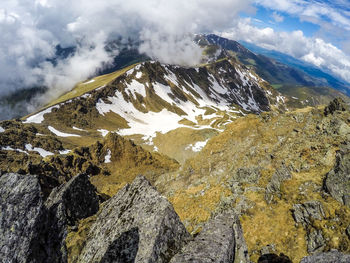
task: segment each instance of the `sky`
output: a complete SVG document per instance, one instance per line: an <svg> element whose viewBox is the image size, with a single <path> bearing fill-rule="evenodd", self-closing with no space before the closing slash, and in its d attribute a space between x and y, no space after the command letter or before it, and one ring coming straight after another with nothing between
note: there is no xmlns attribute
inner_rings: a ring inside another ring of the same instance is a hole
<svg viewBox="0 0 350 263"><path fill-rule="evenodd" d="M256 8L253 13L245 12L241 12L236 24L230 29L219 33L223 36L232 39L246 41L257 45L261 47L282 52L301 60L312 64L345 81L350 82L350 1L346 0L336 0L332 1L322 0L253 0L252 5Z"/></svg>
<svg viewBox="0 0 350 263"><path fill-rule="evenodd" d="M124 40L131 39L141 41L140 51L161 62L188 66L198 64L200 59L201 51L192 41L193 33L215 33L231 39L247 41L262 47L279 51L313 64L350 83L350 2L346 0L327 1L323 0L166 0L42 0L1 0L0 5L0 97L23 88L44 85L49 87L49 91L38 99L34 105L42 105L73 87L75 83L84 80L93 75L101 68L112 63L114 57L118 52L118 47L111 52L106 52L105 44L118 38ZM57 45L64 47L76 46L76 51L74 55L53 62Z"/></svg>

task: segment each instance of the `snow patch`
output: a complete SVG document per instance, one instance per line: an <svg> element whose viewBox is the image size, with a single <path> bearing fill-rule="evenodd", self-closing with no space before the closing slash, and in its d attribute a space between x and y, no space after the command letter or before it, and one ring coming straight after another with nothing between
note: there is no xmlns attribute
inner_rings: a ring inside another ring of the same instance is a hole
<svg viewBox="0 0 350 263"><path fill-rule="evenodd" d="M62 155L63 155L67 154L71 152L71 150L63 150L58 152Z"/></svg>
<svg viewBox="0 0 350 263"><path fill-rule="evenodd" d="M5 131L5 129L0 126L0 133L6 132Z"/></svg>
<svg viewBox="0 0 350 263"><path fill-rule="evenodd" d="M38 147L34 147L30 144L26 144L25 147L27 151L33 151L38 152L41 156L45 158L46 157L52 155L54 155L54 153L50 152Z"/></svg>
<svg viewBox="0 0 350 263"><path fill-rule="evenodd" d="M146 92L144 84L141 83L135 80L131 80L133 81L128 85L127 91L128 90L132 93L135 98L135 93L138 93L144 97L146 97Z"/></svg>
<svg viewBox="0 0 350 263"><path fill-rule="evenodd" d="M15 149L9 146L5 146L7 147L2 147L2 150L11 151L15 151L27 154L28 155L29 155L28 152L24 151L20 149Z"/></svg>
<svg viewBox="0 0 350 263"><path fill-rule="evenodd" d="M209 139L205 141L201 141L194 143L196 144L191 144L186 147L185 149L187 150L191 149L194 152L198 152L202 150L207 143Z"/></svg>
<svg viewBox="0 0 350 263"><path fill-rule="evenodd" d="M89 84L95 82L95 79L92 79L88 81L83 83L84 85Z"/></svg>
<svg viewBox="0 0 350 263"><path fill-rule="evenodd" d="M72 129L80 131L87 132L85 130L74 126L73 125Z"/></svg>
<svg viewBox="0 0 350 263"><path fill-rule="evenodd" d="M51 132L60 137L81 137L81 136L76 134L72 134L66 133L59 131L53 127L52 126L48 126L48 128Z"/></svg>
<svg viewBox="0 0 350 263"><path fill-rule="evenodd" d="M99 129L96 131L100 132L103 137L104 137L110 132L107 130L103 129Z"/></svg>
<svg viewBox="0 0 350 263"><path fill-rule="evenodd" d="M107 156L106 154L105 159L104 163L111 163L111 151L109 148L107 151Z"/></svg>
<svg viewBox="0 0 350 263"><path fill-rule="evenodd" d="M135 77L138 79L140 79L142 76L143 75L141 71L138 71Z"/></svg>
<svg viewBox="0 0 350 263"><path fill-rule="evenodd" d="M54 108L58 109L59 107L59 105L55 105L57 106L50 107L47 109L38 113L27 118L23 123L34 123L39 124L43 122L44 120L44 115L48 113L51 113Z"/></svg>

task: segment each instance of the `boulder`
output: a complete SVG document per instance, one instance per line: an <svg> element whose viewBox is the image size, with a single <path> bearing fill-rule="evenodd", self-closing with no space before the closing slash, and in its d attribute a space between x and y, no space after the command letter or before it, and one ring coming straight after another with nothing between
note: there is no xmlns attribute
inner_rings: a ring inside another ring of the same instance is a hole
<svg viewBox="0 0 350 263"><path fill-rule="evenodd" d="M67 257L65 243L68 223L73 221L90 215L98 210L98 199L93 187L89 182L86 176L80 175L73 178L66 184L52 192L49 198L44 203L43 194L37 176L29 175L5 174L0 177L0 257L3 262L67 262Z"/></svg>
<svg viewBox="0 0 350 263"><path fill-rule="evenodd" d="M273 201L275 195L279 197L281 196L280 189L281 191L281 184L286 180L291 179L292 176L289 168L284 165L286 164L282 164L280 168L276 170L271 179L266 188L265 197L266 202L269 204Z"/></svg>
<svg viewBox="0 0 350 263"><path fill-rule="evenodd" d="M349 263L350 261L350 255L348 255L341 253L337 251L332 251L330 252L320 253L305 257L299 262L302 263Z"/></svg>
<svg viewBox="0 0 350 263"><path fill-rule="evenodd" d="M69 225L74 225L76 221L93 215L97 213L99 209L99 199L96 193L96 189L90 182L86 174L81 174L74 177L68 182L53 190L50 195L45 204L48 208L52 208L56 206L63 205L64 207L67 223Z"/></svg>
<svg viewBox="0 0 350 263"><path fill-rule="evenodd" d="M344 100L340 98L337 98L332 101L325 107L324 112L325 116L332 114L337 111L346 111L348 107L344 101Z"/></svg>
<svg viewBox="0 0 350 263"><path fill-rule="evenodd" d="M191 241L176 255L172 259L169 263L184 263L188 262L197 263L230 263L234 262L235 256L235 234L233 225L237 219L233 215L226 213L219 215L212 219L205 225L203 229L195 239Z"/></svg>
<svg viewBox="0 0 350 263"><path fill-rule="evenodd" d="M159 194L143 176L138 176L132 183L127 185L123 188L113 197L105 202L89 232L86 243L79 257L78 262L121 262L125 263L134 262L168 262L181 248L185 244L192 238L186 230L172 206L167 200Z"/></svg>
<svg viewBox="0 0 350 263"><path fill-rule="evenodd" d="M40 256L41 252L36 250L41 246L39 242L40 238L42 224L45 217L44 204L41 195L41 188L37 177L33 176L14 174L5 174L0 177L0 257L3 262L38 262L33 257Z"/></svg>
<svg viewBox="0 0 350 263"><path fill-rule="evenodd" d="M330 193L331 196L341 203L349 207L350 207L350 145L345 145L336 153L336 163L332 170L327 174L324 183L324 187L326 191Z"/></svg>
<svg viewBox="0 0 350 263"><path fill-rule="evenodd" d="M67 234L67 226L76 224L78 220L91 216L97 213L99 209L99 199L96 193L96 189L90 182L86 174L79 174L71 179L66 183L54 189L46 201L45 206L47 211L46 216L46 221L50 223L46 227L44 237L44 247L49 249L48 253L51 257L50 262L55 262L54 259L60 259L56 262L67 262L67 251L65 241Z"/></svg>
<svg viewBox="0 0 350 263"><path fill-rule="evenodd" d="M311 220L322 220L325 216L325 215L322 204L318 201L309 201L302 204L297 204L293 205L293 217L296 223L300 223L305 227L307 227L311 222Z"/></svg>
<svg viewBox="0 0 350 263"><path fill-rule="evenodd" d="M287 256L282 253L279 256L275 254L271 253L267 254L265 254L259 257L258 262L259 263L292 263L292 261Z"/></svg>

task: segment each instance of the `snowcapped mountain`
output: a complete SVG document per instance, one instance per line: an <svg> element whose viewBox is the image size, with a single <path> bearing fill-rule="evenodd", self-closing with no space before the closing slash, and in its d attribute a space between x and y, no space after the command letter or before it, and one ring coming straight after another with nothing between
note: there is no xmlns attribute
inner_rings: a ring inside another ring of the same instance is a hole
<svg viewBox="0 0 350 263"><path fill-rule="evenodd" d="M75 89L58 100L50 106L24 119L24 123L40 124L48 128L50 132L60 137L73 137L99 133L104 136L109 132L115 132L123 136L141 136L141 142L153 146L153 151L162 148L158 145L153 145L153 141L157 134L162 135L181 128L197 131L207 129L215 131L220 131L224 129L225 125L248 113L258 113L276 108L284 109L284 98L251 70L232 58L226 58L216 62L195 68L188 68L162 64L158 62L145 62L132 66L120 73L98 77L77 85ZM194 146L196 141L191 142Z"/></svg>

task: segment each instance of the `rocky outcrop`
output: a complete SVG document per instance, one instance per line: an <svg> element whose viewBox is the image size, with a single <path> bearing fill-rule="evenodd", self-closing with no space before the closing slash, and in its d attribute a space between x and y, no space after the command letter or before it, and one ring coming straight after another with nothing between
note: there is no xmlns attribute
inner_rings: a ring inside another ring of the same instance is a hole
<svg viewBox="0 0 350 263"><path fill-rule="evenodd" d="M263 255L258 259L258 263L292 263L292 262L287 256L282 253L279 256L275 254L271 253L272 254L267 254Z"/></svg>
<svg viewBox="0 0 350 263"><path fill-rule="evenodd" d="M42 190L37 177L30 175L7 174L0 176L0 198L1 202L0 219L0 258L5 262L67 262L65 240L67 233L67 225L73 223L74 221L91 215L98 211L98 197L94 191L94 187L90 184L86 175L79 175L73 178L65 185L53 191L48 200L44 203Z"/></svg>
<svg viewBox="0 0 350 263"><path fill-rule="evenodd" d="M336 163L334 167L326 176L324 183L324 187L331 195L334 198L341 203L349 207L350 207L350 145L344 145L341 150L337 152L336 159Z"/></svg>
<svg viewBox="0 0 350 263"><path fill-rule="evenodd" d="M271 203L273 201L274 197L275 196L281 197L280 196L280 191L281 185L285 180L290 179L292 175L291 174L289 169L283 164L280 168L276 170L266 188L265 199L267 203Z"/></svg>
<svg viewBox="0 0 350 263"><path fill-rule="evenodd" d="M41 191L38 178L34 176L30 176L14 174L5 174L0 177L0 251L0 257L3 262L31 262L34 257L38 254L36 250L40 247L39 240L41 229L44 217L44 205L41 196Z"/></svg>
<svg viewBox="0 0 350 263"><path fill-rule="evenodd" d="M192 241L187 244L169 263L196 262L207 263L211 262L230 263L234 261L235 255L235 234L233 224L237 219L232 215L227 213L225 213L215 217L208 222L198 236Z"/></svg>
<svg viewBox="0 0 350 263"><path fill-rule="evenodd" d="M312 256L305 257L299 262L302 263L346 263L350 262L350 255L348 255L341 253L337 251L330 251L332 252L321 253L312 255Z"/></svg>
<svg viewBox="0 0 350 263"><path fill-rule="evenodd" d="M325 217L324 209L320 201L309 201L302 204L297 204L293 205L293 209L292 211L295 222L302 225L307 233L307 249L309 253L319 252L323 250L326 244L325 240L323 236L322 230L314 228L313 223L314 220L323 220Z"/></svg>
<svg viewBox="0 0 350 263"><path fill-rule="evenodd" d="M146 179L142 176L138 176L133 183L122 188L114 197L107 201L98 215L96 220L90 230L86 244L77 262L121 262L125 263L132 262L168 262L174 255L191 237L181 222L170 203L156 191Z"/></svg>
<svg viewBox="0 0 350 263"><path fill-rule="evenodd" d="M311 223L311 220L321 220L323 219L325 215L324 213L322 204L318 201L308 201L310 202L306 202L303 204L297 204L293 205L293 216L296 223L300 223L305 227Z"/></svg>
<svg viewBox="0 0 350 263"><path fill-rule="evenodd" d="M62 205L66 215L67 225L74 225L76 221L93 215L97 213L99 209L99 199L96 194L96 190L94 186L90 183L87 174L80 174L71 179L69 182L53 190L46 202L46 205L49 209L55 207Z"/></svg>
<svg viewBox="0 0 350 263"><path fill-rule="evenodd" d="M332 114L337 111L346 111L348 108L343 99L339 98L337 98L335 99L329 103L329 105L325 107L324 112L325 116Z"/></svg>

